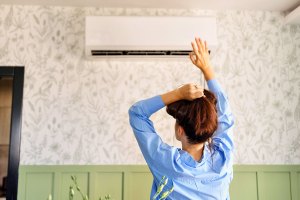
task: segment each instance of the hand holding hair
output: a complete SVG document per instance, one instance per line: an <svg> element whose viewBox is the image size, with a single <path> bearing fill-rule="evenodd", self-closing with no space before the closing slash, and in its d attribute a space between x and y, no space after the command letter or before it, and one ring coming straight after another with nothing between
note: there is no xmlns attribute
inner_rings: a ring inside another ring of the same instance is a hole
<svg viewBox="0 0 300 200"><path fill-rule="evenodd" d="M180 86L176 89L161 95L163 101L165 105L168 105L174 102L181 100L187 100L191 101L198 98L205 97L204 93L204 89L199 85L191 83Z"/></svg>
<svg viewBox="0 0 300 200"><path fill-rule="evenodd" d="M188 84L183 85L176 89L181 97L181 99L190 100L190 101L196 99L196 98L200 98L204 96L204 89L199 85L190 83Z"/></svg>

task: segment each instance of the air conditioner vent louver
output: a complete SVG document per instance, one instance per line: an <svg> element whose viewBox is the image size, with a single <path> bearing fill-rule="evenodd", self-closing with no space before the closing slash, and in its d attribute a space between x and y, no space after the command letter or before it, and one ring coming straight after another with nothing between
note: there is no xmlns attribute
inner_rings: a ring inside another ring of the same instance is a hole
<svg viewBox="0 0 300 200"><path fill-rule="evenodd" d="M181 55L190 55L188 54L192 51L164 51L166 50L158 51L139 51L133 50L135 51L130 50L118 51L100 50L91 50L92 57L93 56L152 56L163 55L167 55L172 56L172 55L176 56Z"/></svg>

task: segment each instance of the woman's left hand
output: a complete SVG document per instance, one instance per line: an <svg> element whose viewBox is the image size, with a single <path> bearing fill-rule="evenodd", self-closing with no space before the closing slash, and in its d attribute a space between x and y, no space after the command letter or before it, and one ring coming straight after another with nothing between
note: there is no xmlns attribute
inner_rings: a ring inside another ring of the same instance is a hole
<svg viewBox="0 0 300 200"><path fill-rule="evenodd" d="M204 96L204 89L199 85L190 83L179 87L180 88L177 88L178 95L179 95L181 99L190 100L190 101L196 99L196 98L200 98Z"/></svg>

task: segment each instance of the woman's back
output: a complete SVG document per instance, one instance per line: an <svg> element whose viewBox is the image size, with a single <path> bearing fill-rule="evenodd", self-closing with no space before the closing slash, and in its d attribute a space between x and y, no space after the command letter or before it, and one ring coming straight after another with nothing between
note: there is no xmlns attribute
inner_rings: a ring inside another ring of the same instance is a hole
<svg viewBox="0 0 300 200"><path fill-rule="evenodd" d="M154 177L151 196L155 193L162 177L165 176L169 179L166 189L170 187L174 186L174 190L167 199L196 199L223 199L229 199L228 190L229 184L232 178L232 156L233 144L232 137L233 117L229 107L227 97L216 80L209 80L208 85L209 89L216 95L217 99L218 127L212 138L211 149L208 144L204 145L204 149L202 158L199 162L195 161L191 155L185 151L171 146L163 142L155 130L152 122L149 118L153 113L165 106L160 96L156 96L136 103L129 109L130 122L142 152L149 167Z"/></svg>

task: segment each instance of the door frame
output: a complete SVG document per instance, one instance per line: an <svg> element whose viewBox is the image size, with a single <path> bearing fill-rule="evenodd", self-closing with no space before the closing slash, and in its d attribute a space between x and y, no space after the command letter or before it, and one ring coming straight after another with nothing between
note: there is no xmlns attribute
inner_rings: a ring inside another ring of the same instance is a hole
<svg viewBox="0 0 300 200"><path fill-rule="evenodd" d="M10 135L9 154L8 161L7 184L7 193L6 200L17 200L18 182L20 155L21 136L22 116L23 92L24 82L24 78L25 66L0 66L0 76L9 76L13 78L13 83L11 116Z"/></svg>

